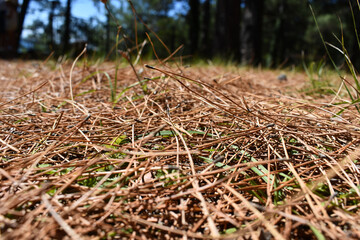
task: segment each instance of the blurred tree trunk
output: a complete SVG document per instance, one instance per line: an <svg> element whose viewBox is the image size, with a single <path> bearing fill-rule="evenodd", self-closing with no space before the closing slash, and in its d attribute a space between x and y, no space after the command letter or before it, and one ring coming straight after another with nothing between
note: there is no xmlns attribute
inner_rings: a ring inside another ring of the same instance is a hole
<svg viewBox="0 0 360 240"><path fill-rule="evenodd" d="M171 34L170 32L170 50L173 51L175 50L176 32L176 27L174 23L172 23L170 30Z"/></svg>
<svg viewBox="0 0 360 240"><path fill-rule="evenodd" d="M261 64L262 56L262 28L263 14L264 0L245 0L245 7L243 17L242 31L241 38L242 38L241 45L242 63L246 64L250 64L257 65Z"/></svg>
<svg viewBox="0 0 360 240"><path fill-rule="evenodd" d="M200 27L199 28L200 22L199 14L200 6L200 0L189 0L189 5L190 9L188 15L189 32L190 44L190 48L191 54L196 54L198 50L199 39L199 35Z"/></svg>
<svg viewBox="0 0 360 240"><path fill-rule="evenodd" d="M210 6L210 0L205 0L202 6L203 12L202 30L202 34L200 47L201 53L202 56L208 58L212 56L211 48L210 43L210 27L211 29L210 23L211 17Z"/></svg>
<svg viewBox="0 0 360 240"><path fill-rule="evenodd" d="M106 26L106 37L105 48L106 54L109 54L110 48L110 30L111 16L109 12L107 10L106 19L107 17Z"/></svg>
<svg viewBox="0 0 360 240"><path fill-rule="evenodd" d="M225 17L226 13L226 1L218 0L217 0L216 9L216 14L215 33L214 45L215 49L217 55L224 51L225 47L223 43L224 43L224 38L226 35L226 21Z"/></svg>
<svg viewBox="0 0 360 240"><path fill-rule="evenodd" d="M48 19L48 25L47 29L48 41L48 45L51 50L53 50L54 42L53 26L54 10L54 2L52 2L51 7L51 8Z"/></svg>
<svg viewBox="0 0 360 240"><path fill-rule="evenodd" d="M277 7L279 15L278 18L276 25L276 34L275 39L274 46L272 50L272 61L275 67L276 66L280 63L285 60L285 34L284 36L285 15L286 9L285 11L286 6L284 0L280 0Z"/></svg>
<svg viewBox="0 0 360 240"><path fill-rule="evenodd" d="M360 71L360 43L357 42L358 39L354 36L353 44L351 54L351 61L352 61L354 66L357 71ZM360 28L357 29L358 33L360 32Z"/></svg>
<svg viewBox="0 0 360 240"><path fill-rule="evenodd" d="M240 52L239 48L240 36L240 19L241 7L240 9L241 2L238 0L226 0L228 1L221 0L217 0L216 13L215 39L214 42L216 54L226 58L227 60L231 58L236 61L240 60Z"/></svg>
<svg viewBox="0 0 360 240"><path fill-rule="evenodd" d="M71 0L67 0L65 16L64 31L62 39L63 47L62 54L64 54L69 50L70 34L71 13Z"/></svg>
<svg viewBox="0 0 360 240"><path fill-rule="evenodd" d="M53 27L54 13L56 8L60 3L59 1L53 0L51 1L50 2L50 11L48 19L48 26L47 30L48 38L48 45L51 50L55 50L54 37L54 31Z"/></svg>
<svg viewBox="0 0 360 240"><path fill-rule="evenodd" d="M19 18L17 34L16 45L16 51L17 53L20 46L21 34L22 34L24 22L28 7L29 7L30 0L23 0L21 7Z"/></svg>

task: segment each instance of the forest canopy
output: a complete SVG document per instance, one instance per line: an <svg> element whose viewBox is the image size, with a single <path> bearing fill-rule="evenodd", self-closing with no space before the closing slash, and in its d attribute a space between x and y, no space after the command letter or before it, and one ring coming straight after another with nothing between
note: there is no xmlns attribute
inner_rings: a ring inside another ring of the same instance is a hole
<svg viewBox="0 0 360 240"><path fill-rule="evenodd" d="M136 19L128 0L107 0L108 12L101 0L85 1L90 5L98 10L98 14L87 19L77 17L72 14L74 4L82 0L51 0L23 0L19 5L19 9L24 15L25 20L31 16L32 22L26 21L22 35L19 51L23 53L29 52L41 57L53 52L58 55L67 54L74 56L80 52L86 42L88 46L88 54L99 57L107 55L115 44L119 25L127 37L126 43L122 42L120 47L135 48L136 40L139 45L146 39L148 43L144 50L143 55L149 58L154 58L153 49L149 43L149 38L154 45L157 55L161 58L165 58L170 54L156 37L155 32L172 52L184 45L176 55L192 59L218 59L246 64L274 67L301 63L302 55L311 60L318 60L324 58L325 52L319 33L319 28L325 41L341 48L340 40L344 37L344 43L355 65L359 65L359 47L356 39L355 30L359 30L355 23L360 23L358 0L315 0L309 1L287 0L229 0L225 1L207 0L131 0L137 13ZM330 48L337 64L342 64L343 58L339 52ZM318 27L315 22L309 6L313 8Z"/></svg>

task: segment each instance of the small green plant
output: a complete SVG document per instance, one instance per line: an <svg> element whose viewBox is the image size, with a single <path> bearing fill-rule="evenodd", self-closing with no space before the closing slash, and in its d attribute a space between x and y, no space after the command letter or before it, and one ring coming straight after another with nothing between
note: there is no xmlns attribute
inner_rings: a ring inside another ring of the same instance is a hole
<svg viewBox="0 0 360 240"><path fill-rule="evenodd" d="M112 83L110 79L109 81L111 90L111 102L115 102L117 89L118 71L119 67L119 63L118 48L119 40L120 28L118 28L118 31L116 37L116 43L115 60L116 64L115 69L115 73L114 84L110 84Z"/></svg>
<svg viewBox="0 0 360 240"><path fill-rule="evenodd" d="M128 38L124 31L123 27L121 26L108 7L107 0L100 0L104 5L106 10L115 21L117 26L117 31L115 47L115 74L114 81L109 80L110 91L111 91L110 97L110 101L114 103L119 100L116 96L117 89L118 85L118 72L120 64L120 60L119 55L123 58L128 62L132 69L143 91L144 95L148 94L147 93L147 86L141 80L139 75L134 66L137 63L142 51L142 49L145 45L144 43L140 51L138 46L136 47L138 54L138 56L134 63L132 62L131 55L131 50L128 44ZM123 42L125 47L125 51L118 50L118 47L121 42ZM131 1L128 1L133 11L135 17L137 16L136 12L133 6ZM137 46L138 41L137 34L137 30L135 27L135 36L136 40L135 41ZM146 41L143 42L146 43Z"/></svg>
<svg viewBox="0 0 360 240"><path fill-rule="evenodd" d="M237 228L233 227L234 228L229 228L225 230L224 229L224 234L231 234L236 232L237 230Z"/></svg>
<svg viewBox="0 0 360 240"><path fill-rule="evenodd" d="M308 67L305 62L304 60L303 62L303 66L306 73L310 81L311 86L307 93L321 93L319 94L329 93L327 89L329 89L330 85L330 84L328 80L324 75L325 69L325 62L323 59L318 62L313 61L308 64Z"/></svg>
<svg viewBox="0 0 360 240"><path fill-rule="evenodd" d="M342 32L340 40L335 34L334 36L338 41L341 47L338 47L328 42L326 42L321 32L313 9L310 4L310 9L312 13L315 23L320 35L323 44L327 54L340 78L342 79L344 86L346 90L347 94L351 101L342 101L337 104L347 104L342 110L338 112L338 115L344 111L351 106L354 106L360 114L360 109L359 105L360 101L360 83L358 78L356 69L350 58L349 53L345 47L345 43L342 24L341 27ZM354 83L352 83L346 79L340 71L332 57L329 51L328 46L336 50L342 54L344 58L346 64L349 70L354 81ZM350 9L354 27L354 31L356 39L360 50L360 41L359 36L357 30L357 26L356 22L353 8L351 2L349 2ZM360 5L359 0L356 0L357 6L360 13Z"/></svg>

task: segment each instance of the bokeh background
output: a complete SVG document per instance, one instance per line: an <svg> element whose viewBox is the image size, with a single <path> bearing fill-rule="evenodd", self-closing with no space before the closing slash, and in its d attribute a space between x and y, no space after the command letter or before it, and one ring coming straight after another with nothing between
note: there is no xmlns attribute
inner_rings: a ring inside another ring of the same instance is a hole
<svg viewBox="0 0 360 240"><path fill-rule="evenodd" d="M326 52L319 34L319 29L326 42L335 46L342 50L342 40L355 66L359 66L360 60L359 45L356 34L360 26L359 1L352 0L241 0L131 0L139 17L135 18L128 0L107 0L108 12L100 0L23 0L18 2L17 10L19 17L17 52L30 58L42 58L53 52L56 56L66 54L71 57L76 56L83 48L84 44L88 43L88 55L96 57L113 56L118 27L121 26L127 37L127 41L120 42L119 48L133 48L147 39L147 32L159 57L164 58L170 55L154 34L141 23L141 19L157 34L172 52L183 45L176 55L185 59L233 62L268 67L279 67L293 65L301 65L302 61L322 61L326 59ZM331 54L338 65L344 64L344 58L338 50L328 45ZM144 57L154 58L154 52L149 42L142 53ZM317 19L318 28L313 17ZM314 15L309 7L313 7Z"/></svg>

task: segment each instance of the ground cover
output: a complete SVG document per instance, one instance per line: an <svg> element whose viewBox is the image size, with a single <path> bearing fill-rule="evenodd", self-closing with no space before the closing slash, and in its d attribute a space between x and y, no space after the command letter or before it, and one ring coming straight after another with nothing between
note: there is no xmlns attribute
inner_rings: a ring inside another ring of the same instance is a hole
<svg viewBox="0 0 360 240"><path fill-rule="evenodd" d="M1 160L0 165L0 223L1 239L110 239L114 238L157 239L360 239L360 215L359 150L360 132L359 113L352 106L338 115L345 105L336 105L341 95L307 95L301 90L306 88L306 74L287 71L287 80L278 79L279 71L217 67L213 66L201 67L165 66L154 63L149 66L135 66L139 80L131 67L122 67L116 72L114 63L89 63L83 60L72 69L72 63L12 62L2 61L0 71L1 90L0 135ZM114 95L114 81L117 77L117 89Z"/></svg>

